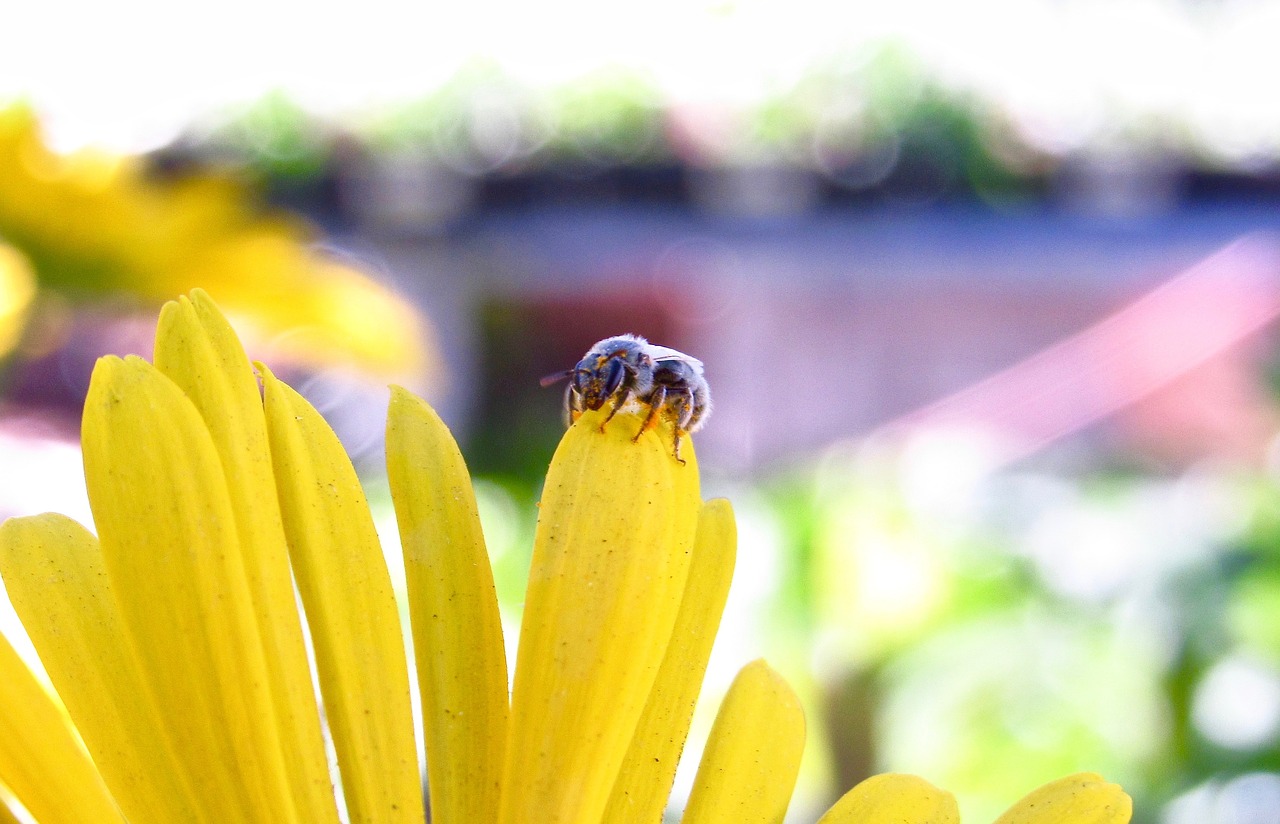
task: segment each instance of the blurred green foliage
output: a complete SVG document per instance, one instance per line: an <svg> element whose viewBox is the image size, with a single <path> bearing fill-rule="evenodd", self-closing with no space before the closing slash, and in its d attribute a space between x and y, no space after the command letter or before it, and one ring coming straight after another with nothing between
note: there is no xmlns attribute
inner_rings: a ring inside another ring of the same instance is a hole
<svg viewBox="0 0 1280 824"><path fill-rule="evenodd" d="M1264 706L1253 707L1256 739L1227 746L1203 705L1224 699L1205 686L1218 666L1241 659L1257 663L1280 686L1280 490L1270 478L1227 471L1164 477L1101 470L1073 477L1024 467L980 478L951 499L914 489L908 461L838 448L814 461L737 488L732 495L743 527L744 533L738 586L766 566L773 577L763 618L749 626L726 624L721 635L762 632L747 640L809 687L811 721L826 739L832 793L876 770L914 771L957 792L967 820L991 820L1024 788L1073 771L1094 770L1120 782L1136 799L1135 823L1156 824L1171 801L1189 791L1259 771L1280 772L1280 741ZM518 615L538 490L513 471L482 482L486 522L505 521L496 566L504 607ZM767 543L775 563L761 557L759 542Z"/></svg>

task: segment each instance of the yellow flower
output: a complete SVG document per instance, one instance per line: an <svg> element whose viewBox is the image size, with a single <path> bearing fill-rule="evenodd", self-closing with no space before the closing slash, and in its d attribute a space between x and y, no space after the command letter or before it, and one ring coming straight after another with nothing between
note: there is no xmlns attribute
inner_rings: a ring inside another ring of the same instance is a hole
<svg viewBox="0 0 1280 824"><path fill-rule="evenodd" d="M231 327L199 291L161 312L154 365L136 358L104 358L96 368L83 416L84 468L98 536L59 514L13 519L0 526L0 572L65 709L64 713L0 638L0 799L11 798L40 822L337 822L340 802L353 822L423 822L425 815L410 709L410 678L390 579L358 480L334 434L309 404L259 364L263 392ZM702 502L693 448L680 466L657 431L632 444L629 427L615 423L600 435L601 413L587 413L568 431L551 465L542 500L511 699L497 604L470 480L455 442L427 404L396 388L387 421L388 469L403 547L425 743L431 816L436 824L656 823L665 806L732 573L736 541L732 510L726 501ZM684 822L781 822L790 799L804 742L804 717L794 693L760 660L743 668L720 709L684 818ZM956 801L918 778L886 774L858 785L822 818L822 823L956 822ZM1015 806L999 824L1122 824L1130 818L1127 795L1093 775L1048 784ZM336 753L341 793L335 793L325 755L325 729ZM317 706L306 648L309 639L324 708ZM304 609L307 638L295 603L294 580ZM0 802L0 823L13 818Z"/></svg>
<svg viewBox="0 0 1280 824"><path fill-rule="evenodd" d="M162 180L148 174L140 158L86 151L64 156L51 151L41 140L38 121L28 107L0 108L0 238L27 254L41 287L72 300L124 296L158 302L200 284L216 290L225 306L291 359L313 365L348 363L379 374L417 377L433 368L425 323L412 306L357 269L313 250L309 229L297 219L259 209L246 189L228 176L206 172Z"/></svg>

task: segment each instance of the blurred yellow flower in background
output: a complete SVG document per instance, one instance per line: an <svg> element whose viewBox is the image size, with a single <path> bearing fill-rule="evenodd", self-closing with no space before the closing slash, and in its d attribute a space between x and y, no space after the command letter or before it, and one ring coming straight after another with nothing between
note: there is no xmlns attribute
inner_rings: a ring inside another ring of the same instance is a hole
<svg viewBox="0 0 1280 824"><path fill-rule="evenodd" d="M380 375L417 378L432 366L425 322L411 305L357 269L312 249L310 229L301 221L280 212L263 212L245 187L226 174L193 173L162 180L148 173L141 158L84 151L69 155L55 154L42 141L36 116L26 107L0 108L0 239L19 249L29 259L41 289L77 301L125 297L156 304L199 285L216 291L227 311L257 337L272 339L273 352L308 365L346 363Z"/></svg>
<svg viewBox="0 0 1280 824"><path fill-rule="evenodd" d="M27 259L14 248L0 244L0 360L15 347L20 337L36 294L35 276Z"/></svg>
<svg viewBox="0 0 1280 824"><path fill-rule="evenodd" d="M83 416L85 475L98 536L60 514L11 519L0 526L0 572L66 713L0 638L0 792L40 822L423 822L426 816L410 709L411 679L390 578L360 482L331 429L306 401L259 364L262 392L239 341L210 298L200 291L163 307L152 364L137 358L103 357L95 371ZM470 479L454 439L431 408L408 392L394 388L387 423L387 464L404 555L426 754L431 820L437 824L652 823L662 818L732 576L737 529L727 500L702 501L693 447L680 466L656 430L631 443L631 428L614 424L600 434L604 411L586 413L565 435L548 471L540 510L511 696L493 580ZM804 711L787 683L762 660L743 667L720 708L683 819L687 824L781 822L789 804L805 739ZM821 818L822 824L947 824L958 821L955 798L913 776L885 775L860 783ZM1014 806L998 824L1126 824L1132 805L1120 788L1085 773L1044 786ZM297 582L317 670L311 672L290 576ZM334 791L325 755L325 731L336 751L341 793ZM323 716L311 687L318 680Z"/></svg>

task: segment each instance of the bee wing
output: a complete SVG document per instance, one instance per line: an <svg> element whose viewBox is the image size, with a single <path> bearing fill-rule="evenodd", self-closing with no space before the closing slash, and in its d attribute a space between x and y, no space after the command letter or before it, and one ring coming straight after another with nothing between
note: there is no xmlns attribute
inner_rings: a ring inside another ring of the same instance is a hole
<svg viewBox="0 0 1280 824"><path fill-rule="evenodd" d="M701 374L704 370L702 362L695 358L677 350L666 347L651 344L648 348L648 352L655 361L680 361L691 365Z"/></svg>

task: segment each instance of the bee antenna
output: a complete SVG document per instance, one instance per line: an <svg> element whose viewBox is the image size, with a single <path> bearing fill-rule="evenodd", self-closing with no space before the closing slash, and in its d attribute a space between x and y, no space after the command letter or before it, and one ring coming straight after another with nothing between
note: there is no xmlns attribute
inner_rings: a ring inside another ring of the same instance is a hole
<svg viewBox="0 0 1280 824"><path fill-rule="evenodd" d="M540 379L540 385L545 388L568 378L574 374L577 370L573 369L563 371L548 375Z"/></svg>

